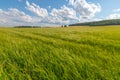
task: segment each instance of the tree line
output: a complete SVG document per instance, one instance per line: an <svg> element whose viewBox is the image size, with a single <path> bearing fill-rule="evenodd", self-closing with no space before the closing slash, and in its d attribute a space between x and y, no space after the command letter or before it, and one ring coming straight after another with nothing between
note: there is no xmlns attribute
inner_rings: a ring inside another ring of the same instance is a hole
<svg viewBox="0 0 120 80"><path fill-rule="evenodd" d="M105 20L92 22L79 23L68 25L71 26L100 26L113 25L120 25L120 19L114 19L110 20Z"/></svg>

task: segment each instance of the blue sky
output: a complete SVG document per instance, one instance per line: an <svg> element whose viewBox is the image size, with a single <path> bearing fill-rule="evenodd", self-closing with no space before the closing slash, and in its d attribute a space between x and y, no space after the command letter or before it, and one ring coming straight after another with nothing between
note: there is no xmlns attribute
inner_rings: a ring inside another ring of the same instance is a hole
<svg viewBox="0 0 120 80"><path fill-rule="evenodd" d="M0 26L11 26L28 25L59 25L75 23L82 22L90 21L94 21L106 19L119 19L120 17L120 4L119 6L120 0L0 0Z"/></svg>

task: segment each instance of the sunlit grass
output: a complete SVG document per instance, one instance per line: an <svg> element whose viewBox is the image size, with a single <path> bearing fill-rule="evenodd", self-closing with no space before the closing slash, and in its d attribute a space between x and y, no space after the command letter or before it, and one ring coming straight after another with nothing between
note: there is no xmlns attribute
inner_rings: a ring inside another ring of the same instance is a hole
<svg viewBox="0 0 120 80"><path fill-rule="evenodd" d="M0 80L99 80L119 80L120 78L120 27L112 27L106 26L102 27L98 26L100 27L79 27L57 28L0 28Z"/></svg>

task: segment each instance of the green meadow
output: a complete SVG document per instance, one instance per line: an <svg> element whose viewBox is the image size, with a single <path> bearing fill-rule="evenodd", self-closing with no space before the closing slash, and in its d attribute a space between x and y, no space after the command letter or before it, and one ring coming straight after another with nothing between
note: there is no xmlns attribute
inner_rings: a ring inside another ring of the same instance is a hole
<svg viewBox="0 0 120 80"><path fill-rule="evenodd" d="M98 26L96 27L79 27L57 28L0 28L0 80L120 80L120 26Z"/></svg>

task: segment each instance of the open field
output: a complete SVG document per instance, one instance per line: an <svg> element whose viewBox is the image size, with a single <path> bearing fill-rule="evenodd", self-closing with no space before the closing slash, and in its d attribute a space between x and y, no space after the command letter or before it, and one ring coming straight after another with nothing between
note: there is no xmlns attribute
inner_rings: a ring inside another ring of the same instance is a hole
<svg viewBox="0 0 120 80"><path fill-rule="evenodd" d="M59 28L0 28L0 80L120 80L120 27L118 26L113 26L108 27L81 27Z"/></svg>

